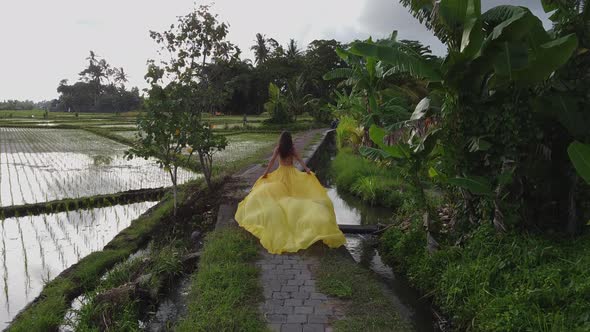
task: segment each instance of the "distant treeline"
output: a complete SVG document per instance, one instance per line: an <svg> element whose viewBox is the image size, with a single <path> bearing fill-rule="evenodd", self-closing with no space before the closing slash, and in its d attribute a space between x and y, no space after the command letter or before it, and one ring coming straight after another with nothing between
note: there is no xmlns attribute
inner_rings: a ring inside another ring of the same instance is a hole
<svg viewBox="0 0 590 332"><path fill-rule="evenodd" d="M101 59L92 51L90 51L87 68L79 73L79 81L70 85L67 80L62 80L59 84L57 90L60 95L58 99L52 101L49 106L49 111L93 112L125 112L139 109L142 104L142 99L137 88L126 90L127 75L123 68L112 67L105 59Z"/></svg>
<svg viewBox="0 0 590 332"><path fill-rule="evenodd" d="M47 102L43 102L37 103L33 101L27 100L22 101L18 100L3 100L5 101L0 101L0 110L24 110L39 109L43 108L43 106L47 104Z"/></svg>

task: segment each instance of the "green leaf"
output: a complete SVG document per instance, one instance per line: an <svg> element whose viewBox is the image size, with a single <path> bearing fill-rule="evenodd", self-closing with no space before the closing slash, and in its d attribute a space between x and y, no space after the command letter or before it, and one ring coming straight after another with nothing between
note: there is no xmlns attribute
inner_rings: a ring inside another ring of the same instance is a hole
<svg viewBox="0 0 590 332"><path fill-rule="evenodd" d="M481 137L476 137L472 138L470 143L469 146L469 152L485 151L489 150L490 147L491 149L491 143L490 143Z"/></svg>
<svg viewBox="0 0 590 332"><path fill-rule="evenodd" d="M385 151L381 149L374 148L363 146L362 145L359 149L359 153L364 157L375 160L387 159L393 157L390 155Z"/></svg>
<svg viewBox="0 0 590 332"><path fill-rule="evenodd" d="M590 145L575 141L569 145L567 150L569 157L575 168L579 176L583 178L590 185Z"/></svg>
<svg viewBox="0 0 590 332"><path fill-rule="evenodd" d="M372 141L376 144L390 156L393 158L406 159L410 156L410 152L408 148L402 144L398 144L389 146L384 143L384 139L387 133L384 129L379 127L375 125L372 125L369 131L369 135Z"/></svg>
<svg viewBox="0 0 590 332"><path fill-rule="evenodd" d="M527 46L521 42L503 42L501 45L501 51L494 61L494 68L497 74L505 77L511 80L513 79L513 71L525 69L529 63L529 54Z"/></svg>
<svg viewBox="0 0 590 332"><path fill-rule="evenodd" d="M481 4L479 0L470 0L468 3L466 13L466 21L464 26L460 50L466 58L472 58L476 54L477 54L481 47L484 39L482 28L482 22L480 18L481 14Z"/></svg>
<svg viewBox="0 0 590 332"><path fill-rule="evenodd" d="M554 93L549 95L545 95L537 98L533 103L534 109L541 114L555 119L575 138L582 140L589 134L587 124L590 120L590 114L579 109L579 100L572 95L564 93Z"/></svg>
<svg viewBox="0 0 590 332"><path fill-rule="evenodd" d="M542 5L545 12L546 13L548 13L554 11L554 10L559 8L559 6L556 0L541 0Z"/></svg>
<svg viewBox="0 0 590 332"><path fill-rule="evenodd" d="M532 56L533 57L530 61L530 65L524 69L516 71L514 75L515 81L525 84L532 84L546 80L552 73L565 64L571 57L578 46L578 40L575 34L571 34L566 36L550 41L539 46Z"/></svg>
<svg viewBox="0 0 590 332"><path fill-rule="evenodd" d="M472 193L478 195L492 195L491 183L486 178L477 176L469 176L465 177L460 177L448 179L448 183L462 188L468 190Z"/></svg>
<svg viewBox="0 0 590 332"><path fill-rule="evenodd" d="M441 76L437 69L430 63L422 59L420 55L408 49L399 43L393 43L389 46L379 45L363 42L356 42L351 45L350 52L356 55L367 57L373 57L392 66L395 71L399 73L407 73L418 78L425 78L431 81L441 81Z"/></svg>
<svg viewBox="0 0 590 332"><path fill-rule="evenodd" d="M342 79L346 79L350 78L354 76L354 70L350 68L337 68L323 75L323 79L326 80Z"/></svg>

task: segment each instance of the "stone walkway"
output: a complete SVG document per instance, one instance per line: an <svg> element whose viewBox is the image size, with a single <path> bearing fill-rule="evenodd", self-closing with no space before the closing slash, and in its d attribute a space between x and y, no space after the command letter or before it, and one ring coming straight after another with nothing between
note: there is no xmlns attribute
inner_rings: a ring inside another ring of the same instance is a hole
<svg viewBox="0 0 590 332"><path fill-rule="evenodd" d="M327 296L316 290L316 282L311 271L318 263L317 258L304 256L299 254L283 255L272 255L263 250L262 258L257 264L260 268L265 300L260 309L269 324L269 328L273 331L300 331L318 332L331 331L330 322L338 319L341 315L333 302L329 300Z"/></svg>
<svg viewBox="0 0 590 332"><path fill-rule="evenodd" d="M336 300L330 299L316 289L316 283L312 271L319 263L317 256L306 254L313 251L313 246L304 254L272 255L261 248L261 258L257 265L261 270L261 280L264 290L265 301L260 307L261 312L267 320L269 328L273 331L332 331L330 323L343 317ZM265 166L258 164L251 166L235 175L224 187L224 198L226 202L220 205L216 228L237 225L233 218L239 201L245 197L253 183L263 174ZM314 137L327 134L325 129L316 129L294 135L294 144L297 150L301 153L304 160L308 162L316 148L306 151L305 147L313 141ZM269 153L267 160L271 157Z"/></svg>

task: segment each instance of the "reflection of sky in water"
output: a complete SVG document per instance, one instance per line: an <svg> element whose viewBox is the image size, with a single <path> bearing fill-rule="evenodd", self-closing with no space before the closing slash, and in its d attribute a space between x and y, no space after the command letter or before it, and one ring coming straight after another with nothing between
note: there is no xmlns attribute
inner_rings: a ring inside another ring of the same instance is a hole
<svg viewBox="0 0 590 332"><path fill-rule="evenodd" d="M92 252L100 250L122 230L129 226L130 222L138 217L158 202L145 202L127 205L45 215L8 218L0 224L1 239L0 246L1 252L0 279L0 328L4 328L13 317L40 293L45 283L51 280L64 270Z"/></svg>
<svg viewBox="0 0 590 332"><path fill-rule="evenodd" d="M374 247L376 239L372 235L352 234L346 234L347 242L345 246L355 261L361 265L375 272L389 287L382 289L391 300L397 311L418 331L433 331L433 319L428 302L420 298L419 294L409 287L407 283L396 276L391 268L383 263L378 252ZM387 208L370 206L364 203L357 197L338 192L336 188L329 186L327 192L334 205L336 217L338 224L359 225L386 223L393 217L393 211Z"/></svg>
<svg viewBox="0 0 590 332"><path fill-rule="evenodd" d="M136 158L129 161L124 158L124 153L129 147L79 130L65 130L14 128L0 128L0 206L20 205L69 198L92 196L99 194L110 194L124 191L151 188L167 187L171 185L169 174L157 166L155 160L151 159ZM197 174L181 169L178 174L180 183L196 178Z"/></svg>
<svg viewBox="0 0 590 332"><path fill-rule="evenodd" d="M329 196L333 203L336 215L337 222L338 224L357 225L361 225L361 215L359 211L349 206L347 202L339 196L335 188L327 188L328 197Z"/></svg>

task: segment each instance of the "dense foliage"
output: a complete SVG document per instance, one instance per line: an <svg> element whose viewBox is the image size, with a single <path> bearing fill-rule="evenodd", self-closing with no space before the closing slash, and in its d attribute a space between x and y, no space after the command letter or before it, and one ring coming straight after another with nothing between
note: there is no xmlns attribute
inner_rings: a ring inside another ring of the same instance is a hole
<svg viewBox="0 0 590 332"><path fill-rule="evenodd" d="M384 40L356 42L337 52L350 67L329 72L325 79L344 78L349 89L337 93L337 98L331 107L341 120L337 135L341 145L351 147L356 156L348 155L350 169L344 170L337 158L335 165L341 178L354 178L350 174L365 168L359 160L363 157L382 169L380 176L403 181L408 190L404 192L404 208L398 211L400 226L389 231L381 242L387 260L402 269L449 314L460 328L497 331L510 330L588 330L587 288L578 265L583 264L588 243L586 223L590 218L590 130L590 118L585 110L588 100L590 1L542 1L554 24L553 31L546 31L541 22L528 8L508 5L497 6L482 13L480 0L446 0L436 1L402 0L402 4L447 46L448 52L443 59L433 58L419 43L398 41L395 34ZM381 188L376 184L356 187L357 195L370 199L370 192ZM372 175L359 174L368 183ZM575 237L573 242L563 241L564 236ZM389 189L401 188L397 183Z"/></svg>
<svg viewBox="0 0 590 332"><path fill-rule="evenodd" d="M29 110L33 109L38 108L38 104L32 101L28 100L21 101L17 100L3 100L5 101L0 101L0 110Z"/></svg>
<svg viewBox="0 0 590 332"><path fill-rule="evenodd" d="M79 73L80 80L72 85L68 84L68 80L62 80L58 86L57 91L60 95L58 100L51 101L49 111L85 112L125 112L135 110L141 107L142 99L139 94L139 90L135 87L128 91L124 85L127 81L127 75L123 68L112 67L104 58L102 59L92 51L87 59L89 66Z"/></svg>

